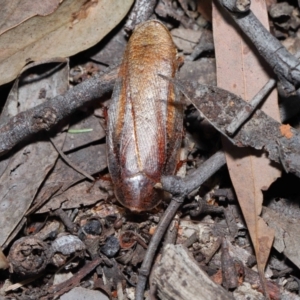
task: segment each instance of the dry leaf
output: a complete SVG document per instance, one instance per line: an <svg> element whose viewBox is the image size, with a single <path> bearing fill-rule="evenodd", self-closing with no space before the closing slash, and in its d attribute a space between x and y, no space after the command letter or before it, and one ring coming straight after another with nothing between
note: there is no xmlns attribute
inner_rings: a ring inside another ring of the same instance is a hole
<svg viewBox="0 0 300 300"><path fill-rule="evenodd" d="M13 155L1 161L0 168L2 172L0 176L1 183L0 188L0 225L1 231L0 242L0 246L4 244L7 239L21 220L29 207L40 186L58 158L58 154L45 136L38 136L35 143L26 145ZM68 63L58 70L51 76L40 78L40 73L36 74L33 69L20 78L22 84L19 86L15 84L9 96L3 112L4 117L8 115L14 115L21 111L26 110L43 102L46 101L46 97L53 97L60 93L65 92L69 86L68 78L69 70ZM55 135L55 141L57 145L61 147L65 138L66 133ZM49 70L44 66L47 72ZM33 80L39 78L41 80Z"/></svg>
<svg viewBox="0 0 300 300"><path fill-rule="evenodd" d="M271 165L269 161L261 151L237 148L223 138L223 143L226 154L227 165L229 170L231 179L235 189L253 244L257 258L257 264L260 275L263 280L264 276L264 270L272 245L274 237L274 233L273 229L269 228L260 216L262 208L263 195L262 190L268 189L269 185L280 175L279 169ZM217 67L217 78L218 86L236 94L248 101L262 88L269 78L264 66L260 62L258 56L251 51L251 46L246 43L238 31L234 26L232 20L228 17L220 13L219 9L213 6L213 18L214 36ZM273 91L264 104L262 110L275 119L279 120L276 91ZM251 9L261 22L267 27L268 25L267 12L264 1L252 2Z"/></svg>
<svg viewBox="0 0 300 300"><path fill-rule="evenodd" d="M55 197L53 197L44 205L42 207L37 213L43 213L60 208L67 209L71 209L80 207L85 206L93 205L100 201L107 200L108 196L107 192L102 190L103 188L103 184L97 182L91 189L91 183L81 182L71 187L63 193Z"/></svg>
<svg viewBox="0 0 300 300"><path fill-rule="evenodd" d="M20 24L4 31L0 36L0 71L2 75L0 79L1 85L14 79L25 65L31 61L39 61L55 57L68 57L86 49L94 45L98 42L125 17L132 4L133 0L79 0L75 1L71 0L65 0L59 6L54 13L44 16L37 15L33 12L31 17ZM5 5L4 7L1 16L9 25L2 24L3 28L11 27L9 15L10 11ZM15 22L17 24L20 20Z"/></svg>
<svg viewBox="0 0 300 300"><path fill-rule="evenodd" d="M93 130L89 132L79 133L72 133L68 132L63 148L63 152L72 151L76 149L95 142L105 137L105 130L101 125L98 118L93 115L85 117L81 120L70 126L69 130L91 129Z"/></svg>
<svg viewBox="0 0 300 300"><path fill-rule="evenodd" d="M91 175L98 173L107 167L106 146L105 144L99 144L95 145L91 145L70 153L67 156L70 162L77 166L82 170ZM59 159L56 164L51 173L43 185L36 197L36 203L43 193L52 186L62 185L61 186L60 192L67 190L71 186L80 181L84 179L85 177L69 166L61 159Z"/></svg>
<svg viewBox="0 0 300 300"><path fill-rule="evenodd" d="M52 13L56 10L59 5L61 1L59 0L50 0L46 1L42 0L34 0L34 4L32 0L4 0L1 1L0 20L0 35L9 29L19 25L19 24L32 17L40 15L40 16L44 16L48 15Z"/></svg>
<svg viewBox="0 0 300 300"><path fill-rule="evenodd" d="M193 53L192 52L194 48L199 42L202 35L203 31L197 31L187 28L176 28L171 31L171 32L173 39L174 42L177 48L187 54Z"/></svg>

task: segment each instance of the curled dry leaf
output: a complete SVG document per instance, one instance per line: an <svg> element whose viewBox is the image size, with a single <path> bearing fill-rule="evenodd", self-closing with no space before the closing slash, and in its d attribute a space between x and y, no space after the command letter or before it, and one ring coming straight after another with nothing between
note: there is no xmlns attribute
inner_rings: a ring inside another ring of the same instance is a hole
<svg viewBox="0 0 300 300"><path fill-rule="evenodd" d="M68 57L86 49L94 45L98 42L125 17L132 4L133 0L89 0L91 1L81 0L76 1L70 0L64 0L53 13L45 16L40 15L35 11L25 20L17 19L14 23L22 22L16 26L12 26L9 14L11 10L2 7L1 19L6 21L7 27L3 21L2 28L11 28L0 32L0 71L2 75L0 80L0 84L6 83L14 79L28 62L44 60L54 57Z"/></svg>
<svg viewBox="0 0 300 300"><path fill-rule="evenodd" d="M123 249L128 249L133 247L136 243L135 233L132 231L125 231L119 236L120 246Z"/></svg>
<svg viewBox="0 0 300 300"><path fill-rule="evenodd" d="M24 237L16 241L12 246L9 253L8 257L10 268L11 273L19 274L23 276L31 276L39 274L44 271L50 260L51 254L48 244L34 237L27 236L29 237Z"/></svg>

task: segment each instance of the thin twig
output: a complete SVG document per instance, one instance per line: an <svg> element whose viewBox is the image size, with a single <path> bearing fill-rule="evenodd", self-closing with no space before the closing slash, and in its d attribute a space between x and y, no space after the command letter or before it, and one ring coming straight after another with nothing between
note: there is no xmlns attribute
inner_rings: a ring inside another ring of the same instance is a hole
<svg viewBox="0 0 300 300"><path fill-rule="evenodd" d="M265 85L248 103L248 105L244 106L243 109L239 111L239 112L236 116L227 127L226 130L227 134L232 136L245 122L245 121L249 119L256 109L260 103L264 100L266 95L274 88L276 84L276 80L272 79L270 79Z"/></svg>
<svg viewBox="0 0 300 300"><path fill-rule="evenodd" d="M193 244L199 240L199 235L195 230L194 233L183 243L183 247L184 245L187 249L188 248Z"/></svg>
<svg viewBox="0 0 300 300"><path fill-rule="evenodd" d="M102 262L102 258L101 257L97 257L92 260L92 261L88 262L74 275L69 279L61 283L51 286L48 290L49 294L51 294L53 300L53 297L58 297L63 294L67 292L73 288L79 285L80 281L87 275L92 271Z"/></svg>
<svg viewBox="0 0 300 300"><path fill-rule="evenodd" d="M76 171L92 181L93 183L95 179L89 174L83 170L78 166L77 166L73 163L70 160L63 152L62 150L57 147L53 138L49 137L50 140L52 144L61 157L65 163Z"/></svg>
<svg viewBox="0 0 300 300"><path fill-rule="evenodd" d="M183 202L185 197L191 192L197 188L208 179L226 163L225 157L223 152L219 151L207 160L196 170L190 175L183 179L173 176L163 176L161 180L162 186L163 189L173 194L173 197L167 209L163 215L150 242L143 262L140 268L138 282L136 288L136 300L142 300L144 296L144 292L146 284L156 252L162 238L178 209Z"/></svg>
<svg viewBox="0 0 300 300"><path fill-rule="evenodd" d="M146 284L152 265L154 257L156 253L158 247L169 225L176 213L181 204L183 203L184 197L173 197L171 202L162 217L150 242L140 269L139 272L138 282L136 288L136 300L144 300L144 292Z"/></svg>
<svg viewBox="0 0 300 300"><path fill-rule="evenodd" d="M167 231L166 231L163 242L163 246L161 247L166 248L164 247L168 244L175 244L177 236L178 228L179 221L177 219L179 218L175 218L170 224Z"/></svg>

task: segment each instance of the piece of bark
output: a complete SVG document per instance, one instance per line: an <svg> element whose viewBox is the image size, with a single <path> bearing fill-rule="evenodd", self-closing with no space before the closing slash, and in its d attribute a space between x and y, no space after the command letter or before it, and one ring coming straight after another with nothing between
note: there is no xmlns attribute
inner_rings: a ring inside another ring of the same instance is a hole
<svg viewBox="0 0 300 300"><path fill-rule="evenodd" d="M298 220L285 216L281 213L276 212L269 208L263 207L262 215L263 219L267 222L267 224L275 230L275 234L274 247L277 251L284 254L288 258L300 269L300 235L299 220Z"/></svg>
<svg viewBox="0 0 300 300"><path fill-rule="evenodd" d="M238 275L233 257L230 255L229 250L229 242L224 238L222 241L221 262L222 270L223 286L227 289L236 289L238 286Z"/></svg>
<svg viewBox="0 0 300 300"><path fill-rule="evenodd" d="M296 221L300 222L300 214L299 197L299 193L297 196L297 190L296 190L300 182L296 179L298 178L292 178L287 185L284 182L283 184L279 186L280 191L284 192L287 191L291 193L287 195L278 195L279 197L274 198L269 201L268 200L267 207L289 219L293 219ZM291 192L291 188L293 189Z"/></svg>
<svg viewBox="0 0 300 300"><path fill-rule="evenodd" d="M239 229L237 225L237 221L234 214L234 209L233 205L228 205L227 208L224 209L224 214L228 228L228 229L230 233L231 237L236 238L238 235L238 231Z"/></svg>
<svg viewBox="0 0 300 300"><path fill-rule="evenodd" d="M271 6L269 10L269 13L270 17L274 19L282 17L290 18L292 14L293 10L294 7L290 5L286 2L281 2L283 3L278 3Z"/></svg>
<svg viewBox="0 0 300 300"><path fill-rule="evenodd" d="M246 101L236 95L217 87L198 84L194 84L186 81L171 80L178 88L190 101L200 113L201 117L206 119L213 127L224 135L230 142L239 147L251 147L258 150L264 150L268 152L268 158L283 165L286 171L294 174L300 178L300 152L299 148L300 136L299 131L289 125L282 124L276 121L261 110L257 110L252 116L249 121L245 123L233 137L229 137L226 132L227 127L242 108L248 105ZM242 151L239 156L243 156Z"/></svg>
<svg viewBox="0 0 300 300"><path fill-rule="evenodd" d="M188 254L182 245L172 245L168 244L164 249L161 261L158 265L157 269L154 272L154 280L157 285L159 298L163 300L168 299L177 299L186 300L195 299L199 300L216 299L220 299L225 300L234 299L231 294L218 285L213 282L208 276Z"/></svg>
<svg viewBox="0 0 300 300"><path fill-rule="evenodd" d="M193 81L203 84L211 85L215 86L216 84L216 66L215 59L213 58L201 58L201 59L194 61L185 61L184 65L180 68L178 78L182 80Z"/></svg>

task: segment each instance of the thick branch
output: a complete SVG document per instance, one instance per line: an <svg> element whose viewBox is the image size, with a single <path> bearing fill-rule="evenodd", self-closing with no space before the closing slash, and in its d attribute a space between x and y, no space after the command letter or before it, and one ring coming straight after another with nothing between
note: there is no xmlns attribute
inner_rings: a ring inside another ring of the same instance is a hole
<svg viewBox="0 0 300 300"><path fill-rule="evenodd" d="M281 92L288 94L294 93L298 88L300 84L300 68L298 59L291 54L287 50L260 22L252 12L250 9L248 12L239 12L239 10L236 6L236 0L217 0L221 5L225 7L225 11L229 14L241 29L249 38L255 46L261 55L272 68L274 72L278 77L283 89Z"/></svg>
<svg viewBox="0 0 300 300"><path fill-rule="evenodd" d="M183 179L178 177L172 176L163 176L161 179L163 189L175 195L179 195L184 197L196 189L206 180L222 167L222 166L226 164L226 160L223 152L219 151L207 160L197 169L191 174Z"/></svg>
<svg viewBox="0 0 300 300"><path fill-rule="evenodd" d="M70 89L63 95L56 96L55 98L49 100L44 103L24 112L19 113L0 126L0 155L2 155L10 150L21 141L30 136L43 130L49 130L60 121L88 102L92 100L98 99L112 90L117 74L118 68L116 68L107 73L99 75L85 81L71 89Z"/></svg>
<svg viewBox="0 0 300 300"><path fill-rule="evenodd" d="M151 16L154 12L154 9L156 5L157 1L158 0L137 0L134 5L129 15L125 25L125 29L128 31L133 31L136 25L143 22L147 21Z"/></svg>

